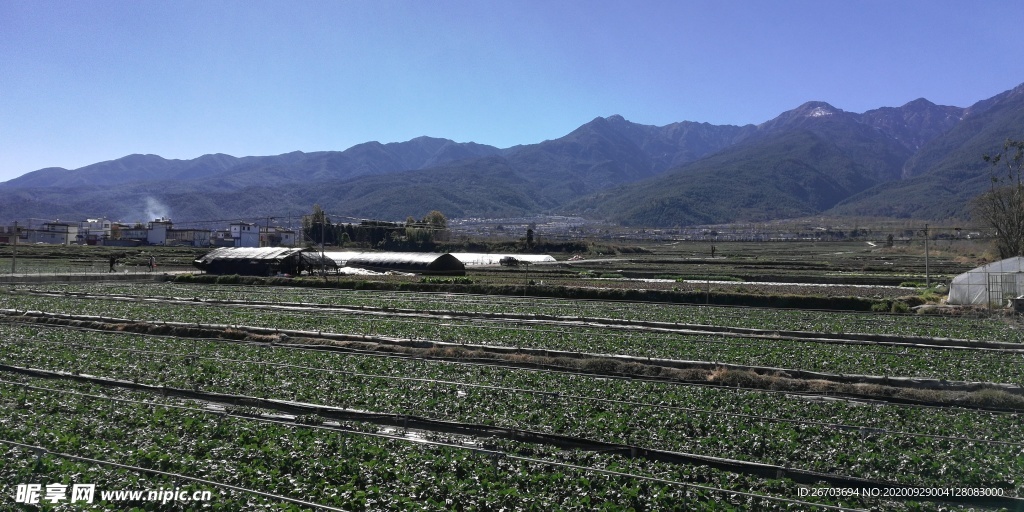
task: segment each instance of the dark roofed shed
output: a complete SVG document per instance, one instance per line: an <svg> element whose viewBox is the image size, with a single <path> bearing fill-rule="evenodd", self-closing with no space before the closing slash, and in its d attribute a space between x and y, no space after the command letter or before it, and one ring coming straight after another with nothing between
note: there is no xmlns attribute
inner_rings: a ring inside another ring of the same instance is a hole
<svg viewBox="0 0 1024 512"><path fill-rule="evenodd" d="M336 268L334 261L300 248L282 248L276 247L254 248L238 248L233 247L215 249L193 262L195 267L212 274L232 274L266 276L282 273L296 275L304 271L318 270L323 267Z"/></svg>

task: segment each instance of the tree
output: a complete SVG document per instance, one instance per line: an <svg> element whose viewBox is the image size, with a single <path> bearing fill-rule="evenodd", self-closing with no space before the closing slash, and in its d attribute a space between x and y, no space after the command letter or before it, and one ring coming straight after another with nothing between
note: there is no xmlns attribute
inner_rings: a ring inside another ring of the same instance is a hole
<svg viewBox="0 0 1024 512"><path fill-rule="evenodd" d="M430 225L433 229L446 229L447 225L447 221L445 216L440 211L434 210L426 215L422 220L422 223Z"/></svg>
<svg viewBox="0 0 1024 512"><path fill-rule="evenodd" d="M992 176L991 189L975 199L973 211L975 215L995 230L997 248L1001 258L1006 258L1024 255L1024 183L1022 175L1024 168L1024 140L1007 139L1001 152L993 156L984 155L983 159L1000 171ZM1006 175L1000 175L1004 170Z"/></svg>
<svg viewBox="0 0 1024 512"><path fill-rule="evenodd" d="M335 227L329 218L319 204L314 204L312 214L303 216L303 228L306 239L316 244L322 243L327 244L334 244L336 240L335 235Z"/></svg>

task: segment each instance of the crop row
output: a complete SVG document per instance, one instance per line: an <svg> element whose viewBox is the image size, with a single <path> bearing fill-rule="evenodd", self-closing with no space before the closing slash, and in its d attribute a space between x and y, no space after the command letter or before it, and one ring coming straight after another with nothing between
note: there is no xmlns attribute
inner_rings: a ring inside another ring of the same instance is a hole
<svg viewBox="0 0 1024 512"><path fill-rule="evenodd" d="M96 315L151 321L194 322L330 332L525 348L540 348L584 353L615 354L806 370L837 374L862 374L986 382L1024 383L1024 354L971 350L948 350L906 346L846 345L783 339L730 337L718 335L688 335L651 331L623 331L581 326L555 326L485 319L457 321L438 317L408 317L314 311L290 311L161 303L116 301L68 297L0 295L0 307L38 310L57 313Z"/></svg>
<svg viewBox="0 0 1024 512"><path fill-rule="evenodd" d="M604 378L567 373L456 362L293 349L286 346L270 346L254 344L45 327L0 324L0 334L9 346L37 344L70 349L81 358L89 358L93 351L106 350L112 353L149 352L163 356L172 355L182 359L239 362L261 365L290 365L328 373L355 374L383 379L430 380L473 386L508 388L580 400L610 400L684 409L704 409L711 403L719 414L744 414L790 421L827 418L850 425L898 431L914 431L929 435L954 436L969 433L972 437L1024 443L1024 434L1015 415L994 414L961 410L890 406L867 407L834 400L814 401L784 394L713 388L629 379Z"/></svg>
<svg viewBox="0 0 1024 512"><path fill-rule="evenodd" d="M304 426L279 424L206 412L182 402L162 400L161 404L138 403L154 399L131 393L73 387L91 394L110 393L127 402L0 384L0 439L28 439L50 450L206 479L350 510L442 510L463 509L572 510L600 508L610 510L679 508L682 504L699 508L729 504L733 507L767 509L786 508L785 503L673 484L601 473L600 469L652 476L663 479L785 496L797 496L797 487L790 482L752 478L703 468L631 460L613 455L564 451L507 441L486 445L510 456L494 458L447 443L418 443ZM33 454L0 447L13 463L0 466L0 477L6 482L32 482L47 478L123 488L136 482L117 482L108 475L85 472L47 457L37 463ZM214 505L226 510L252 508L247 496L215 494ZM99 481L78 482L93 476ZM291 510L286 504L274 510ZM362 431L366 426L349 425ZM53 388L51 381L40 385Z"/></svg>
<svg viewBox="0 0 1024 512"><path fill-rule="evenodd" d="M226 359L186 359L177 354L100 351L54 350L52 344L25 342L5 345L1 362L123 379L151 384L216 392L251 395L350 408L554 433L594 440L755 461L817 471L928 486L952 485L998 486L1013 494L1019 492L1012 476L1024 470L1024 446L965 442L959 439L930 438L880 431L854 432L819 425L762 421L756 417L721 416L714 411L694 412L630 402L594 401L521 392L517 389L464 386L457 382L383 380L373 376L331 372L309 367L270 365Z"/></svg>
<svg viewBox="0 0 1024 512"><path fill-rule="evenodd" d="M655 321L779 330L799 330L826 333L867 333L906 336L922 336L1024 342L1024 334L998 318L978 318L965 322L962 318L918 315L899 315L686 305L591 301L531 298L527 300L518 300L506 297L433 293L384 292L276 287L191 285L166 283L139 283L135 284L109 284L101 288L103 293L160 297L178 297L276 302L305 302L325 305L383 307L436 311L505 313ZM96 293L95 285L62 284L48 286L32 285L39 289Z"/></svg>

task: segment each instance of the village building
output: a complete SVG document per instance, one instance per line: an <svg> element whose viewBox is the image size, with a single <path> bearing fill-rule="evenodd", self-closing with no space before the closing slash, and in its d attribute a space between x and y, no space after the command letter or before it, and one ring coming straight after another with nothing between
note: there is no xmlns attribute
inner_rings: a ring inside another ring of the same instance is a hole
<svg viewBox="0 0 1024 512"><path fill-rule="evenodd" d="M234 242L234 247L260 247L260 226L254 223L236 222L229 225L231 237Z"/></svg>
<svg viewBox="0 0 1024 512"><path fill-rule="evenodd" d="M87 219L79 223L78 239L76 243L91 245L101 245L103 241L111 237L113 223L109 220L105 218Z"/></svg>
<svg viewBox="0 0 1024 512"><path fill-rule="evenodd" d="M172 228L173 224L170 219L164 218L159 218L149 223L146 240L149 245L164 245L167 240L167 231Z"/></svg>
<svg viewBox="0 0 1024 512"><path fill-rule="evenodd" d="M25 232L24 228L19 227L13 226L0 226L0 243L10 244L19 243L26 243L25 236ZM15 237L15 233L19 233L19 237Z"/></svg>
<svg viewBox="0 0 1024 512"><path fill-rule="evenodd" d="M148 239L148 228L140 224L133 225L121 224L119 226L117 239L120 240L133 241L140 244L144 241Z"/></svg>
<svg viewBox="0 0 1024 512"><path fill-rule="evenodd" d="M261 246L268 247L294 247L296 244L296 232L292 230L275 226L268 227L260 227L260 240Z"/></svg>
<svg viewBox="0 0 1024 512"><path fill-rule="evenodd" d="M184 245L196 247L208 247L212 245L213 234L210 230L189 228L181 229L168 229L166 233L166 240L165 245L175 245L179 246Z"/></svg>
<svg viewBox="0 0 1024 512"><path fill-rule="evenodd" d="M78 225L61 222L45 222L40 229L34 229L24 230L25 234L25 239L27 243L40 243L64 245L69 245L78 242Z"/></svg>
<svg viewBox="0 0 1024 512"><path fill-rule="evenodd" d="M234 247L235 241L231 235L231 231L228 229L220 229L212 232L211 241L211 247Z"/></svg>

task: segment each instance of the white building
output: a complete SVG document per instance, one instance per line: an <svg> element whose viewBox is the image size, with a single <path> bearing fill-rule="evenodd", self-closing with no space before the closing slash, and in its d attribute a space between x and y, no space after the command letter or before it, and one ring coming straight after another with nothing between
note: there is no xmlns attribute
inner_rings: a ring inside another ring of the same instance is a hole
<svg viewBox="0 0 1024 512"><path fill-rule="evenodd" d="M146 239L147 243L151 245L164 245L167 240L167 233L173 224L169 219L163 218L159 218L149 223L149 227Z"/></svg>
<svg viewBox="0 0 1024 512"><path fill-rule="evenodd" d="M230 228L231 236L235 243L234 247L260 247L260 228L258 224L238 222L230 224Z"/></svg>
<svg viewBox="0 0 1024 512"><path fill-rule="evenodd" d="M111 237L112 227L113 223L110 220L103 218L97 219L87 219L79 223L78 242L93 245L100 241Z"/></svg>
<svg viewBox="0 0 1024 512"><path fill-rule="evenodd" d="M295 231L289 230L279 229L278 233L280 237L280 245L286 247L294 247L296 243L297 236Z"/></svg>
<svg viewBox="0 0 1024 512"><path fill-rule="evenodd" d="M267 228L261 228L261 237L260 235L261 246L270 247L295 247L296 235L295 231L280 227L274 226Z"/></svg>
<svg viewBox="0 0 1024 512"><path fill-rule="evenodd" d="M56 222L48 222L43 224L42 229L30 230L26 230L26 241L29 243L42 243L66 245L78 242L78 226L66 223Z"/></svg>

